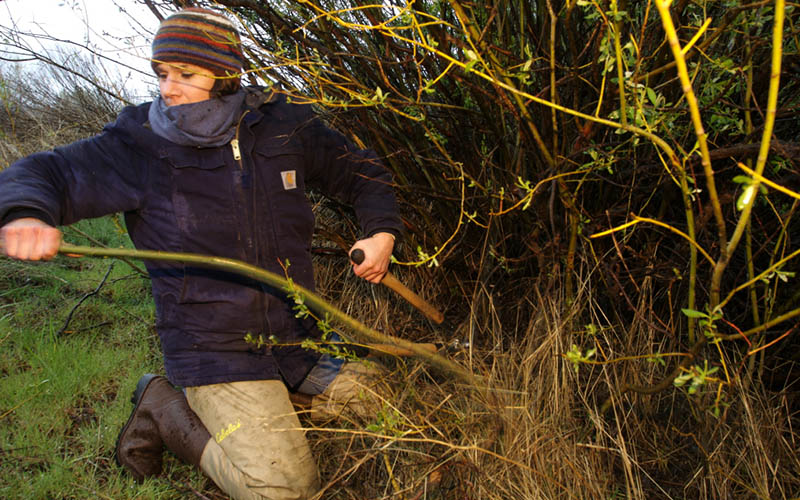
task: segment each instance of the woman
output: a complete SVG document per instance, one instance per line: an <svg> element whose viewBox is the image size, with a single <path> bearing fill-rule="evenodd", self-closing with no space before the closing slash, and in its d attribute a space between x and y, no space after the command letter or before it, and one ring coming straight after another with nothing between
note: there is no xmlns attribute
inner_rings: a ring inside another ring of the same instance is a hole
<svg viewBox="0 0 800 500"><path fill-rule="evenodd" d="M152 43L152 66L159 79L160 95L154 102L127 108L98 136L20 160L0 173L0 239L8 257L31 260L50 259L57 253L62 233L54 226L123 211L129 235L137 248L207 254L239 259L281 274L286 261L290 277L298 284L313 289L310 248L314 219L304 190L312 188L353 205L365 237L352 247L364 250L366 258L353 272L371 282L379 282L387 270L394 242L402 230L389 176L372 154L357 150L341 135L325 127L307 106L288 103L285 98L259 88L240 88L243 61L238 31L226 17L209 10L188 8L162 21ZM147 261L167 377L145 375L134 392L134 410L120 433L116 450L117 461L139 480L159 473L164 445L184 461L198 466L234 499L293 499L310 497L319 487L316 465L289 398L290 391L310 395L317 410L354 397L370 378L361 365L340 363L298 346L304 338L320 338L315 326L294 318L289 300L280 291L233 274L189 266ZM278 346L257 346L244 340L247 335L279 338Z"/></svg>

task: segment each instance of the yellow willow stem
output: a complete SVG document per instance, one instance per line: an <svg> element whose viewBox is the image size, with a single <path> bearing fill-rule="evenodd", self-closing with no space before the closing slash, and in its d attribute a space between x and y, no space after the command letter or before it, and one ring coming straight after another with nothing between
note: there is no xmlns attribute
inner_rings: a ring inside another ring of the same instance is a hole
<svg viewBox="0 0 800 500"><path fill-rule="evenodd" d="M549 47L550 65L550 94L552 102L557 102L556 67L555 49L556 43L555 38L558 19L552 5L552 0L546 1L550 19ZM558 123L556 110L551 108L551 118L553 130L552 136L553 144L553 154L557 154L558 150Z"/></svg>
<svg viewBox="0 0 800 500"><path fill-rule="evenodd" d="M685 239L703 255L713 267L716 264L714 260L692 237L672 226L657 220L645 217L633 216L633 220L621 225L599 233L592 234L589 238L599 238L635 225L642 222L650 223L667 229Z"/></svg>
<svg viewBox="0 0 800 500"><path fill-rule="evenodd" d="M758 308L758 299L757 290L755 286L756 283L754 279L755 275L755 270L753 261L752 242L752 235L751 222L749 220L745 234L746 239L745 243L745 247L747 263L747 268L748 280L753 284L750 288L750 294L749 299L751 304L753 320L756 325L760 323L760 316Z"/></svg>
<svg viewBox="0 0 800 500"><path fill-rule="evenodd" d="M782 186L762 176L763 171L762 167L762 173L757 172L749 168L742 163L738 163L739 168L747 173L753 177L753 179L787 195L799 200L800 200L800 193L798 193Z"/></svg>
<svg viewBox="0 0 800 500"><path fill-rule="evenodd" d="M747 69L745 73L746 81L744 99L745 103L744 112L744 118L746 137L751 137L753 130L753 126L751 110L751 103L753 99L752 91L753 87L753 50L750 36L746 36L745 43L747 50ZM748 279L753 280L755 276L755 271L752 248L752 220L749 219L745 235L746 235L745 249L746 253ZM757 283L753 283L749 288L749 299L752 312L753 324L757 325L761 324L761 315L759 311L759 304ZM748 363L748 369L752 374L757 360L755 356L750 356ZM752 159L747 158L747 166L752 168ZM769 315L765 306L765 318ZM748 35L750 30L749 24L746 28ZM763 370L763 355L762 357L761 367Z"/></svg>
<svg viewBox="0 0 800 500"><path fill-rule="evenodd" d="M280 275L238 260L198 254L117 248L98 248L78 246L62 243L58 253L69 256L114 257L119 258L124 257L145 260L179 262L189 263L239 274L267 284L278 289L297 292L308 306L323 317L328 316L333 320L340 322L352 332L357 340L366 343L390 344L410 351L433 366L464 380L476 387L485 387L478 377L462 367L439 355L422 348L417 344L398 338L385 335L367 326L330 304L313 292L294 283L290 283Z"/></svg>
<svg viewBox="0 0 800 500"><path fill-rule="evenodd" d="M701 27L689 42L682 48L681 52L685 56L689 50L693 47L696 42L706 31L711 22L711 18L707 18Z"/></svg>
<svg viewBox="0 0 800 500"><path fill-rule="evenodd" d="M624 67L622 59L622 53L620 27L620 22L617 20L618 8L617 0L612 0L612 6L614 18L609 27L610 34L614 39L615 54L620 104L620 117L622 125L627 125L627 108L625 86L625 80Z"/></svg>
<svg viewBox="0 0 800 500"><path fill-rule="evenodd" d="M687 303L688 308L692 310L696 310L696 293L697 277L698 253L694 246L698 246L695 236L694 214L691 208L691 203L688 184L686 177L685 172L681 170L681 183L685 214L687 220L688 240L693 243L690 246L690 273ZM687 334L689 343L696 343L696 318L689 316L687 324Z"/></svg>
<svg viewBox="0 0 800 500"><path fill-rule="evenodd" d="M599 94L598 101L595 111L594 116L598 117L601 110L604 97L607 74L603 72Z"/></svg>
<svg viewBox="0 0 800 500"><path fill-rule="evenodd" d="M655 2L659 12L666 35L675 60L679 78L681 82L683 93L689 106L691 118L694 125L699 147L712 209L716 220L719 242L722 253L717 265L723 268L727 264L728 256L725 252L727 245L727 240L725 222L715 184L714 173L711 167L710 155L707 142L707 135L704 130L697 100L693 90L684 55L681 48L677 33L668 8L669 3L662 0ZM718 298L719 288L715 290L712 283L711 295ZM712 299L712 304L716 304L716 300Z"/></svg>
<svg viewBox="0 0 800 500"><path fill-rule="evenodd" d="M787 256L781 259L751 279L733 289L719 304L719 309L723 308L733 297L738 292L747 288L765 278L770 274L779 269L787 262L800 255L800 248Z"/></svg>
<svg viewBox="0 0 800 500"><path fill-rule="evenodd" d="M541 186L550 182L564 177L573 175L584 174L593 170L590 168L588 169L578 170L570 172L566 172L548 177L541 180L532 188L530 188L525 196L519 200L514 205L496 212L490 212L489 215L494 216L501 216L514 210L523 205L523 211L529 205L532 200L533 196Z"/></svg>
<svg viewBox="0 0 800 500"><path fill-rule="evenodd" d="M717 349L719 356L720 362L722 365L724 373L725 373L726 383L730 385L731 379L730 381L730 376L724 354L721 347L720 342L713 342L713 343Z"/></svg>
<svg viewBox="0 0 800 500"><path fill-rule="evenodd" d="M758 156L751 185L757 194L762 179L768 155L775 120L780 79L783 33L783 25L785 17L785 0L776 0L772 41L773 43L771 63L771 73L764 127ZM753 196L745 205L733 234L725 249L725 256L731 255L736 248L742 235L746 228L757 196ZM716 289L718 293L724 268L718 264L712 276L712 293ZM718 301L711 303L712 309L716 308Z"/></svg>
<svg viewBox="0 0 800 500"><path fill-rule="evenodd" d="M772 327L781 323L795 318L800 316L800 308L797 308L760 325L740 333L725 335L718 335L716 338L726 341L743 339Z"/></svg>
<svg viewBox="0 0 800 500"><path fill-rule="evenodd" d="M406 262L394 261L395 264L406 266L420 266L424 264L434 265L438 265L436 259L454 239L464 224L464 219L466 215L464 208L466 197L466 176L463 169L463 164L453 161L453 160L442 145L434 138L432 134L428 134L430 138L441 154L445 157L450 165L458 167L460 174L458 178L461 182L460 211L456 227L453 232L435 252L434 254L430 255L419 261Z"/></svg>

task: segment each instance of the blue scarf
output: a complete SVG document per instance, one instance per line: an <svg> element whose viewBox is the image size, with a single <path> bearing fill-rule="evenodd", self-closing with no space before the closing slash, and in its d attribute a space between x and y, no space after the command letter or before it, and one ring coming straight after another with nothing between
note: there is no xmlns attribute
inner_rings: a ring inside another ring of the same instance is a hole
<svg viewBox="0 0 800 500"><path fill-rule="evenodd" d="M245 92L241 90L236 93L215 98L195 103L171 106L167 106L160 96L154 100L149 109L149 122L152 129L156 134L174 143L185 146L214 147L225 145L234 137L237 124L245 97Z"/></svg>

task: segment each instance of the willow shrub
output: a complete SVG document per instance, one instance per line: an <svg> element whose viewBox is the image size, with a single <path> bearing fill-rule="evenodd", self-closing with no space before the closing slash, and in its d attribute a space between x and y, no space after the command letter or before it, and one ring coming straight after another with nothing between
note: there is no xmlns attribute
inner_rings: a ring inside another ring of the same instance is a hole
<svg viewBox="0 0 800 500"><path fill-rule="evenodd" d="M645 279L654 281L657 291L651 326L676 338L672 349L686 349L708 338L730 338L745 331L753 348L788 330L800 311L796 307L797 194L798 62L797 7L779 2L742 5L734 1L675 2L663 8L652 2L601 1L463 2L459 0L367 3L344 0L282 3L221 0L248 28L248 78L273 85L297 99L315 101L337 127L378 151L394 174L410 233L402 260L408 265L441 265L439 272L512 289L522 276L558 277L566 301L574 297L581 265L591 270L610 324L630 322ZM763 168L764 181L746 168ZM782 32L773 34L777 18Z"/></svg>

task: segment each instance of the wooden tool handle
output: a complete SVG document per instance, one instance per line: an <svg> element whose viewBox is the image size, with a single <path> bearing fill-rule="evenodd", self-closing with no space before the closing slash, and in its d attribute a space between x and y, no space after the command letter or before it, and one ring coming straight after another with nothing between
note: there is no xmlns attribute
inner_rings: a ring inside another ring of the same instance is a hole
<svg viewBox="0 0 800 500"><path fill-rule="evenodd" d="M394 277L388 270L382 279L381 283L396 292L424 314L424 315L437 324L443 323L443 314L432 305L419 296ZM362 249L356 248L350 254L350 258L355 264L360 264L365 260L365 255Z"/></svg>

